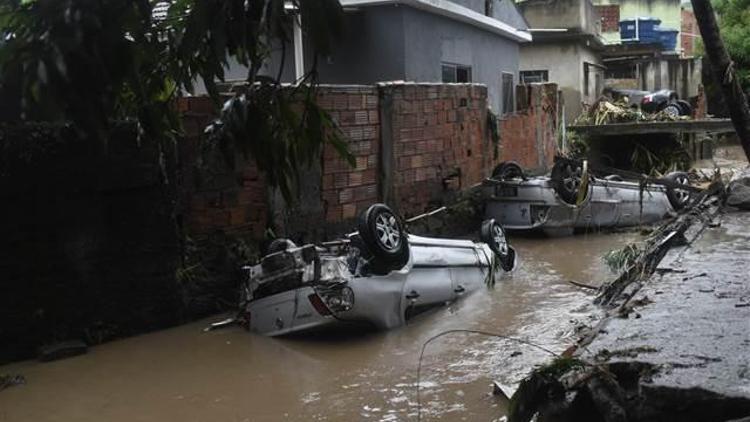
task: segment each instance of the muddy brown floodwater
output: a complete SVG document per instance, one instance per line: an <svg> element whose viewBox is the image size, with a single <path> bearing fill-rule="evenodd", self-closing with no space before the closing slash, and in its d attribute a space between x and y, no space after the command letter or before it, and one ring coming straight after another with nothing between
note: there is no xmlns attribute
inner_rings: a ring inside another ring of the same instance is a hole
<svg viewBox="0 0 750 422"><path fill-rule="evenodd" d="M28 383L0 391L0 421L111 421L273 421L277 420L380 421L415 420L417 411L415 389L418 353L425 340L448 329L486 330L526 339L558 352L571 344L575 322L587 319L592 309L590 292L570 285L567 280L596 284L611 276L601 259L603 253L640 237L632 233L578 235L559 239L510 237L519 253L519 267L492 288L482 289L457 303L417 318L408 326L386 332L344 332L317 338L274 339L249 334L237 326L208 333L201 332L208 320L94 347L85 355L50 363L26 361L0 367L0 374L23 374ZM506 410L489 394L493 379L512 386L534 366L549 358L544 352L506 340L457 333L437 340L427 349L421 379L423 420L499 420Z"/></svg>

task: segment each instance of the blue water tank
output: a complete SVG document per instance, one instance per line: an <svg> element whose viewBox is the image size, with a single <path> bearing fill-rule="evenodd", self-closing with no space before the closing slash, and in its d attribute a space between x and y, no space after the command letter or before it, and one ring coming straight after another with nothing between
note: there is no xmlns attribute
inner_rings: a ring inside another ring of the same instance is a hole
<svg viewBox="0 0 750 422"><path fill-rule="evenodd" d="M658 29L659 41L662 46L662 49L666 51L675 51L677 44L677 38L679 31L672 29Z"/></svg>
<svg viewBox="0 0 750 422"><path fill-rule="evenodd" d="M625 19L620 21L620 35L622 42L656 43L660 42L660 37L658 33L658 27L661 22L661 19L650 17L638 17L638 33L636 33L636 19ZM636 35L639 40L636 40Z"/></svg>

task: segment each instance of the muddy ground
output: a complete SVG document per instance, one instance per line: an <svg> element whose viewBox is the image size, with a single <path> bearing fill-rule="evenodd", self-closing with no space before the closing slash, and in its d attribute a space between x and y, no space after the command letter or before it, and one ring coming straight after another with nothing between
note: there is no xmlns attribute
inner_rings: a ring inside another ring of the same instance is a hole
<svg viewBox="0 0 750 422"><path fill-rule="evenodd" d="M630 301L636 305L626 318L613 318L588 348L588 354L597 356L597 360L610 362L635 361L652 365L659 370L651 376L650 385L678 388L701 388L729 396L750 397L750 278L748 274L750 259L750 212L729 212L719 219L721 226L704 230L692 245L672 248L649 281Z"/></svg>
<svg viewBox="0 0 750 422"><path fill-rule="evenodd" d="M658 231L644 254L640 255L617 280L606 285L596 300L603 306L602 318L583 328L578 344L543 367L532 371L514 394L509 414L510 422L528 422L536 412L541 420L552 422L594 421L613 422L702 422L750 420L750 280L747 271L750 252L749 213L732 211L720 212L714 197L713 206L699 207Z"/></svg>

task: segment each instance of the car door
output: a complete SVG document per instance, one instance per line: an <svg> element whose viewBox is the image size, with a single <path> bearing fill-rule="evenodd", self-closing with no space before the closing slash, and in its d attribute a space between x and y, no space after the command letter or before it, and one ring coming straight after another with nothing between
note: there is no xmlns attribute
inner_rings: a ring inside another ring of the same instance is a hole
<svg viewBox="0 0 750 422"><path fill-rule="evenodd" d="M667 207L657 205L664 203L665 195L663 189L653 187L653 185L648 185L642 191L638 183L630 182L625 182L618 182L618 196L621 201L618 218L618 224L621 226L631 226L643 223L648 223L656 221L664 217L667 212Z"/></svg>
<svg viewBox="0 0 750 422"><path fill-rule="evenodd" d="M619 217L619 210L622 200L620 190L616 182L602 180L598 180L593 183L591 203L591 224L595 227L611 227L617 224Z"/></svg>
<svg viewBox="0 0 750 422"><path fill-rule="evenodd" d="M450 262L446 260L446 248L438 246L411 246L413 265L406 279L402 293L402 301L406 320L430 308L442 305L453 300L454 296Z"/></svg>
<svg viewBox="0 0 750 422"><path fill-rule="evenodd" d="M494 253L486 246L482 247L478 246L473 248L457 248L451 251L451 260L453 264L451 268L451 274L453 282L453 289L454 299L458 299L472 291L476 290L487 282L489 277L491 261Z"/></svg>

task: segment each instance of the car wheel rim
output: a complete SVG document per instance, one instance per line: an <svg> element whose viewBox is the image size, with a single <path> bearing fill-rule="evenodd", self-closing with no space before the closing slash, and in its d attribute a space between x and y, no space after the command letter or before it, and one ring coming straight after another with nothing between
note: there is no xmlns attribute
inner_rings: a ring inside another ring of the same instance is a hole
<svg viewBox="0 0 750 422"><path fill-rule="evenodd" d="M676 188L674 191L675 198L679 204L685 204L689 199L690 195L687 190L683 189ZM678 176L675 181L681 185L688 185L688 181L687 177L683 176Z"/></svg>
<svg viewBox="0 0 750 422"><path fill-rule="evenodd" d="M505 255L507 252L507 244L504 233L503 233L502 229L499 225L495 224L493 227L493 240L501 255Z"/></svg>
<svg viewBox="0 0 750 422"><path fill-rule="evenodd" d="M566 168L565 175L563 178L563 184L567 192L577 192L579 186L581 182L581 170L578 166L574 172L569 164Z"/></svg>
<svg viewBox="0 0 750 422"><path fill-rule="evenodd" d="M375 224L377 237L379 242L386 250L391 251L397 250L400 246L401 240L400 232L398 222L393 214L386 213L382 213L377 216Z"/></svg>

